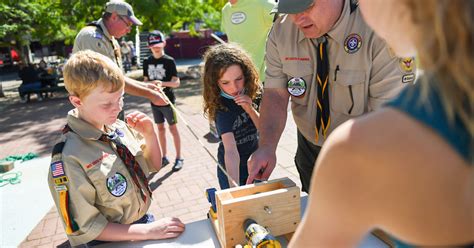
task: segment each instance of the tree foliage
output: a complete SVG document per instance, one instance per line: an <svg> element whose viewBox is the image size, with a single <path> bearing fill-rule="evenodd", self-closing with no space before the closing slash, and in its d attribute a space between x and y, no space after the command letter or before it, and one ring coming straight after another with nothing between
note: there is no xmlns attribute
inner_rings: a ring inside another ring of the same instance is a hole
<svg viewBox="0 0 474 248"><path fill-rule="evenodd" d="M55 41L63 41L67 44L72 44L76 33L87 23L99 19L102 13L107 0L0 0L0 45L11 44L13 40L18 45L25 45L34 40L38 41L43 44L48 44ZM220 10L227 1L223 0L127 0L134 8L135 15L145 24L139 30L159 29L165 32L169 32L180 29L186 24L190 24L189 28L194 32L192 23L202 21L206 27L218 30L220 22Z"/></svg>

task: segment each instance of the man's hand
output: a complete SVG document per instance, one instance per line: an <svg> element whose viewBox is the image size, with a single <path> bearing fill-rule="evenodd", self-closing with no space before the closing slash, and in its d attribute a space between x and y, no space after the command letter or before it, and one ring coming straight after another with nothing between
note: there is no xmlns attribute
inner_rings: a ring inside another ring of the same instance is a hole
<svg viewBox="0 0 474 248"><path fill-rule="evenodd" d="M164 106L169 105L169 100L161 89L155 85L154 88L152 91L152 97L148 99L155 105L160 106ZM149 86L149 87L153 87L153 86Z"/></svg>
<svg viewBox="0 0 474 248"><path fill-rule="evenodd" d="M246 184L251 184L256 179L264 181L268 180L276 164L276 155L274 151L273 152L263 147L257 149L251 156L248 162L248 168L249 176L247 180Z"/></svg>
<svg viewBox="0 0 474 248"><path fill-rule="evenodd" d="M147 239L165 239L174 238L178 236L185 230L185 226L180 219L173 217L169 217L167 218L163 218L153 222L147 224Z"/></svg>

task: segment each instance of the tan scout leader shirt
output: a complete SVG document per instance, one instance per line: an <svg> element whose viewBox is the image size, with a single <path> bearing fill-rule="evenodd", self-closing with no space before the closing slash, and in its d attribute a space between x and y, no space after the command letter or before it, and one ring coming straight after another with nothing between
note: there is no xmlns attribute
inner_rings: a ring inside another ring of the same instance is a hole
<svg viewBox="0 0 474 248"><path fill-rule="evenodd" d="M88 49L102 54L108 57L114 61L119 67L123 69L120 48L120 46L115 38L111 36L106 28L102 19L98 19L97 24L102 28L100 29L95 26L87 26L81 29L81 30L76 36L73 48L73 53L80 51L86 50Z"/></svg>
<svg viewBox="0 0 474 248"><path fill-rule="evenodd" d="M398 94L407 82L413 82L415 74L414 62L408 58L408 67L404 67L401 59L395 57L384 41L369 28L362 18L360 11L356 8L351 14L349 1L346 0L340 18L328 34L329 78L329 96L331 120L329 133L342 123L349 119L363 114L378 108L385 102ZM316 50L319 40L306 38L303 33L292 22L286 14L276 20L268 38L266 50L266 77L265 88L287 88L287 83L293 78L302 78L307 83L305 94L299 97L291 96L293 117L298 128L305 138L313 143L321 146L324 140L321 134L318 143L315 142L317 89L316 74Z"/></svg>
<svg viewBox="0 0 474 248"><path fill-rule="evenodd" d="M138 220L147 213L150 205L151 199L146 190L144 191L147 195L147 203L143 202L140 191L136 186L126 167L114 149L107 143L96 140L104 133L77 117L77 110L72 110L68 113L67 122L72 130L65 134L65 145L62 152L62 158L65 176L69 179L66 185L69 195L69 208L70 216L77 224L80 229L68 236L71 245L75 246L92 241L103 231L108 222L128 224ZM145 145L144 140L140 134L128 127L124 122L117 120L112 126L107 128L111 130L119 129L124 133L124 137L119 138L135 156L146 176L155 169L145 161L142 150ZM59 196L56 190L55 183L50 172L48 177L49 187L59 213L61 213L59 206ZM139 180L143 188L141 180Z"/></svg>

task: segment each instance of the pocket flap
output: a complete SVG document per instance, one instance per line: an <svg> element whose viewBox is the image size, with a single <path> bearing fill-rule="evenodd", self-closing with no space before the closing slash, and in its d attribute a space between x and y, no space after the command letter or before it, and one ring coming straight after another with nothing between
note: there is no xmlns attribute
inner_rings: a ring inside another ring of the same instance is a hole
<svg viewBox="0 0 474 248"><path fill-rule="evenodd" d="M296 62L292 61L293 62L283 62L283 66L282 71L290 77L304 77L313 74L313 71L311 63Z"/></svg>
<svg viewBox="0 0 474 248"><path fill-rule="evenodd" d="M350 70L341 70L337 72L337 75L335 83L346 86L360 84L365 82L366 75L364 71Z"/></svg>

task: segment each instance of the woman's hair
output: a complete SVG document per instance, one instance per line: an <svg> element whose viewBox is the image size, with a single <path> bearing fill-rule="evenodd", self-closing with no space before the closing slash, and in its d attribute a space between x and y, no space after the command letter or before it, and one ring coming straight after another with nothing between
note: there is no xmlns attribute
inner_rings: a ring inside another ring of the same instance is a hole
<svg viewBox="0 0 474 248"><path fill-rule="evenodd" d="M456 113L459 116L462 122L466 126L472 140L474 136L474 42L474 1L456 0L404 0L404 4L406 4L411 11L411 16L416 34L415 45L418 53L417 56L421 66L424 70L428 80L431 78L436 80L435 86L439 91L449 117L452 122ZM420 82L426 86L426 82Z"/></svg>
<svg viewBox="0 0 474 248"><path fill-rule="evenodd" d="M226 110L220 101L220 92L221 90L218 85L218 82L226 70L233 65L239 65L244 75L244 82L245 94L247 95L253 100L255 99L261 88L259 84L259 80L258 73L250 57L242 48L235 44L222 44L210 47L204 55L203 86L204 110L204 114L211 120L215 119L216 110Z"/></svg>

